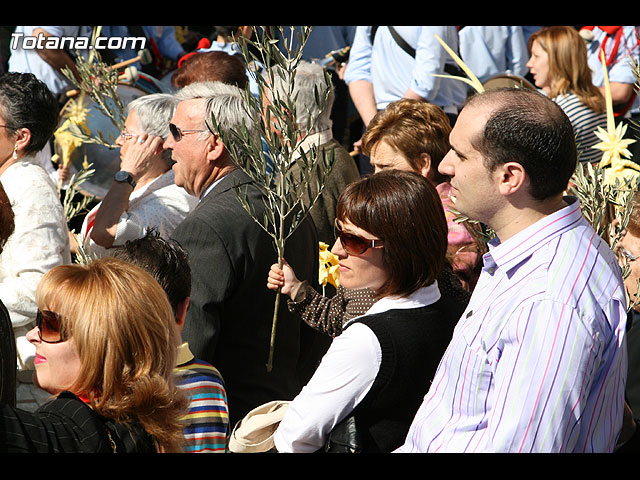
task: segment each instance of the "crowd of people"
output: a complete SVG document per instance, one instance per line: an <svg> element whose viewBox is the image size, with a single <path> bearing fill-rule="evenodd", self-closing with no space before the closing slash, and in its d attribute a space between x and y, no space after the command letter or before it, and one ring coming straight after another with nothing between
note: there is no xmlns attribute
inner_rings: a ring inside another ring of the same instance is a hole
<svg viewBox="0 0 640 480"><path fill-rule="evenodd" d="M615 246L595 232L569 188L576 169L601 160L596 129L607 129L607 97L611 98L616 123L626 123L628 138L635 138L634 120L640 112L634 69L640 60L640 32L634 26L314 26L296 70L292 98L296 132L289 170L303 177L308 156L332 157L333 166L323 185L315 184L302 201L314 201L308 215L298 217L279 259L270 235L255 219L271 216L262 189L234 156L242 142L259 137L261 121L269 135L285 137L269 108L287 89L287 76L278 68L243 58L241 44L267 32L244 26L219 26L204 34L195 27L100 27L102 36L146 36L152 62L135 51L107 51L103 59L112 64L132 59L164 88L141 96L126 104L126 118L116 140L121 166L103 195L83 213L80 231L75 233L65 212L51 157L63 103L76 86L60 72L65 66L78 75L73 54L63 50L11 49L0 74L0 328L10 338L0 340L0 452L198 453L259 452L303 453L322 452L408 453L519 452L605 453L638 451L640 396L636 359L640 242L640 192L632 197L629 220ZM90 27L17 26L15 33L45 37L90 35ZM333 289L320 289L320 244L329 245L338 277ZM15 397L18 384L46 397L36 409L23 409ZM461 80L467 67L487 88L479 92ZM439 43L440 39L463 59L463 67ZM248 108L251 97L264 107L260 112ZM6 375L6 360L15 363L15 375Z"/></svg>

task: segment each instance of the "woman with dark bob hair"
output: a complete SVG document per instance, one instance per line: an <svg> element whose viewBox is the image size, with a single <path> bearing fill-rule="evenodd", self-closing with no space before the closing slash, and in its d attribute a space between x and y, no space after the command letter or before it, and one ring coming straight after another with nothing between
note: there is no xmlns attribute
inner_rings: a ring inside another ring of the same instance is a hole
<svg viewBox="0 0 640 480"><path fill-rule="evenodd" d="M63 265L50 270L39 283L36 294L38 312L36 326L26 336L36 349L34 382L55 397L33 412L28 412L5 405L0 405L0 452L99 452L108 453L179 452L183 441L180 417L185 412L186 400L174 384L173 370L180 338L169 302L164 291L151 275L129 263L109 256L84 265Z"/></svg>
<svg viewBox="0 0 640 480"><path fill-rule="evenodd" d="M313 452L322 448L334 427L349 415L354 417L365 452L389 452L401 445L450 339L460 311L458 305L441 297L436 280L445 263L447 244L447 226L438 193L430 182L417 173L390 170L379 173L350 184L340 196L337 208L336 241L331 251L339 258L340 282L347 289L370 289L377 300L364 315L351 320L335 338L312 378L290 405L274 436L276 449L280 452Z"/></svg>

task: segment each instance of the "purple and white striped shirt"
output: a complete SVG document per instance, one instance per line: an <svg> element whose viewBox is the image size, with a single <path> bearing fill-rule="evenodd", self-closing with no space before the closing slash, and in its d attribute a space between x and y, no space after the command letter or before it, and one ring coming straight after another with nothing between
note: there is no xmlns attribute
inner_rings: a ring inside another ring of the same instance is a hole
<svg viewBox="0 0 640 480"><path fill-rule="evenodd" d="M565 196L568 206L531 225L503 243L494 238L484 259L484 267L467 309L460 320L430 388L412 424L404 444L396 452L610 452L614 449L622 424L627 363L625 330L626 322L626 302L620 269L613 253L582 216L579 200Z"/></svg>

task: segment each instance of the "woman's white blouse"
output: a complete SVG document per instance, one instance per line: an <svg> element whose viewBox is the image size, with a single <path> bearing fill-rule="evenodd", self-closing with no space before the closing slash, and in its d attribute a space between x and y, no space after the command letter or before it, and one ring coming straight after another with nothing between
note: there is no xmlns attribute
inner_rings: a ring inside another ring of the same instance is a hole
<svg viewBox="0 0 640 480"><path fill-rule="evenodd" d="M275 446L279 453L307 453L314 452L322 448L331 430L357 406L368 393L378 373L382 358L380 345L374 332L365 324L357 323L350 326L335 338L310 381L290 404L286 413L274 435ZM430 286L423 288L406 298L394 298L388 297L378 300L365 315L371 315L393 309L405 309L422 307L436 302L441 297L436 281Z"/></svg>
<svg viewBox="0 0 640 480"><path fill-rule="evenodd" d="M35 354L35 349L25 338L26 333L32 328L36 313L35 290L42 276L49 270L58 265L71 263L68 229L58 191L46 171L27 157L8 167L2 175L0 180L11 203L14 214L15 230L8 240L0 256L0 298L9 312L15 333L20 364L29 366Z"/></svg>
<svg viewBox="0 0 640 480"><path fill-rule="evenodd" d="M198 201L197 197L190 195L182 188L175 185L173 171L169 170L162 175L143 187L132 192L130 196L128 209L119 218L113 246L123 245L126 241L142 238L150 227L155 227L163 238L168 238L176 227L184 220ZM81 239L87 252L97 256L104 256L108 250L97 244L91 239L90 234L93 220L102 203L93 208L86 216L81 229Z"/></svg>

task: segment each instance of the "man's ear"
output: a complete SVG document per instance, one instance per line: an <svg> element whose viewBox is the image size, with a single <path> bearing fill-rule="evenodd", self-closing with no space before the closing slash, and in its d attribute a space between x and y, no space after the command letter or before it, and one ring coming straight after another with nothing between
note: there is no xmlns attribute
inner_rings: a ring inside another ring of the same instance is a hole
<svg viewBox="0 0 640 480"><path fill-rule="evenodd" d="M498 186L500 192L505 196L509 196L521 191L528 182L528 177L524 168L520 163L514 162L509 162L499 166L494 173L498 176L499 185Z"/></svg>
<svg viewBox="0 0 640 480"><path fill-rule="evenodd" d="M213 134L207 140L206 145L207 159L211 161L215 161L220 158L223 154L225 150L225 146L217 135Z"/></svg>
<svg viewBox="0 0 640 480"><path fill-rule="evenodd" d="M190 304L190 297L186 297L186 298L177 304L175 314L176 318L176 322L181 332L182 331L186 319L186 315Z"/></svg>

